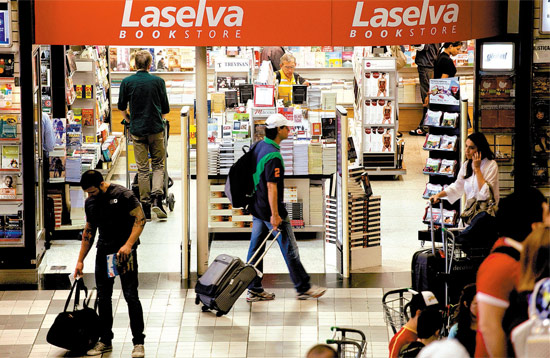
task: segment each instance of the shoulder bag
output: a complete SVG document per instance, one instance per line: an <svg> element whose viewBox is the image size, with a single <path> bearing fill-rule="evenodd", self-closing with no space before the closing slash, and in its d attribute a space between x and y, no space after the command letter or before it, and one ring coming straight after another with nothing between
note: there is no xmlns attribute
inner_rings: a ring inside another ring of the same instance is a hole
<svg viewBox="0 0 550 358"><path fill-rule="evenodd" d="M396 59L396 66L397 70L399 70L404 67L407 63L407 58L406 56L401 49L400 46L391 46L391 50L393 55Z"/></svg>
<svg viewBox="0 0 550 358"><path fill-rule="evenodd" d="M489 198L485 200L477 200L476 198L468 199L466 203L465 208L461 215L464 224L469 225L474 219L478 215L485 212L494 218L498 209L495 199L492 186L487 182L486 184L489 188Z"/></svg>
<svg viewBox="0 0 550 358"><path fill-rule="evenodd" d="M99 339L99 333L100 329L97 311L97 300L95 301L94 308L89 307L90 297L88 297L88 291L81 277L75 281L65 304L63 312L59 313L48 332L46 339L48 343L68 350L72 352L85 352L93 347ZM85 295L82 309L78 309L80 298L80 289L84 290ZM74 290L76 290L73 311L67 311Z"/></svg>

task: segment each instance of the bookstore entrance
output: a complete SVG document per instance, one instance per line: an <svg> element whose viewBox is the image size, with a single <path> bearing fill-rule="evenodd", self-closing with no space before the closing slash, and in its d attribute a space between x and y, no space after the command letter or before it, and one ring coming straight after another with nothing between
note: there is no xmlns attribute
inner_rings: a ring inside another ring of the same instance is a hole
<svg viewBox="0 0 550 358"><path fill-rule="evenodd" d="M154 59L151 73L164 79L171 108L167 166L176 203L167 220L155 219L146 225L141 252L152 252L150 270L157 272L181 272L183 278L196 271L200 276L219 252L246 258L252 218L240 209L231 207L223 189L229 168L243 153L242 148L263 137L266 117L279 112L294 123L292 140L282 142L280 150L285 162L285 204L290 215L305 268L310 273L339 273L383 271L409 270L402 257L410 257L418 247L417 231L426 227L422 220L426 201L420 199L427 186L423 171L427 155L422 150L426 137L398 136L415 128L422 117L422 101L417 98L417 70L414 65L415 49L412 45L390 49L391 45L451 41L492 36L499 33L498 19L479 21L478 14L499 14L500 2L446 1L435 4L411 1L406 9L383 7L362 2L325 0L312 1L250 2L224 5L197 0L196 6L172 7L169 1L158 1L153 7L137 1L106 2L109 11L85 2L36 0L36 42L62 48L65 96L57 97L51 92L53 103L66 100L65 141L57 144L68 169L79 162L69 153L68 138L77 137L99 161L89 164L81 155L79 171L86 165L100 166L110 182L126 183L127 168L132 172L132 147L127 145L117 105L121 81L134 72L133 56L136 50L147 49ZM351 172L367 172L371 180L373 196L364 195L362 231L353 231L336 199L349 173L338 171L342 164L337 161L343 130L335 109L340 105L349 120L344 140L354 144L356 156L350 164ZM309 87L277 82L272 70L277 61L262 62L262 47L249 44L284 45L294 60L293 70L309 82ZM467 41L456 58L461 93L474 91L474 42ZM58 175L63 201L71 201L70 214L79 210L82 221L83 194L78 192L77 180L69 181ZM283 26L264 15L278 12L281 6L291 6L294 12L311 14L297 25ZM59 21L82 13L97 14L97 31L84 31ZM287 273L279 250L272 250L266 257L265 272ZM60 44L92 43L101 45L72 47ZM328 224L336 216L338 225L335 229ZM332 46L291 46L304 44L328 44Z"/></svg>

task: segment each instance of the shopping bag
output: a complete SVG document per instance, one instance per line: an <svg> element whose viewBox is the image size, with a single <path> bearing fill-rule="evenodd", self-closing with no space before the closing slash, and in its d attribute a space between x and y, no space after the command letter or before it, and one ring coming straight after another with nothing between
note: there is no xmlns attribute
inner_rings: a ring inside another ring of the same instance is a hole
<svg viewBox="0 0 550 358"><path fill-rule="evenodd" d="M78 278L73 284L69 295L65 304L63 312L59 313L48 332L46 339L48 343L68 350L74 352L85 352L93 347L98 342L100 329L99 318L97 312L97 299L93 308L88 307L91 297L91 293L88 298L88 291L84 283L82 278ZM73 311L67 311L70 302L74 291L76 290ZM84 290L85 296L83 300L83 306L79 310L80 290Z"/></svg>

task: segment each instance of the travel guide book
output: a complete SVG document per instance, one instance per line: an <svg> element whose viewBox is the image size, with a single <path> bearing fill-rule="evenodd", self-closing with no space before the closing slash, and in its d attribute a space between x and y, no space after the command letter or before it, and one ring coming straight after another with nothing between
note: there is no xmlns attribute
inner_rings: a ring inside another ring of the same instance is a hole
<svg viewBox="0 0 550 358"><path fill-rule="evenodd" d="M17 116L13 115L4 115L0 116L0 138L9 139L15 139L17 136Z"/></svg>
<svg viewBox="0 0 550 358"><path fill-rule="evenodd" d="M120 261L117 257L117 253L107 255L107 273L110 278L117 276L122 275L128 272L135 270L134 261L134 251L132 250L127 260L125 261Z"/></svg>

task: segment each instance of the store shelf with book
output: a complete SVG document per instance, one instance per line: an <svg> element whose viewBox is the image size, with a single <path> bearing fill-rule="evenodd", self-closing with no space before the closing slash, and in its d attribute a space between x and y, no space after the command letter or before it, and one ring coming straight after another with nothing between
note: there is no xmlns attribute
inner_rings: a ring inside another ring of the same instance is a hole
<svg viewBox="0 0 550 358"><path fill-rule="evenodd" d="M504 197L514 191L514 175L513 177L515 154L514 156L515 119L516 115L515 111L516 105L515 106L516 77L514 71L485 72L481 71L478 81L478 122L479 130L484 133L495 155L495 159L498 163L499 171L499 177L500 197Z"/></svg>
<svg viewBox="0 0 550 358"><path fill-rule="evenodd" d="M430 152L422 172L430 177L422 196L425 200L441 191L448 185L454 182L458 173L461 147L461 119L460 115L461 109L461 88L459 78L435 79L430 80L429 107L423 122L429 129L423 148ZM443 225L447 227L455 227L458 223L460 208L460 200L453 204L443 199L443 214L440 208L433 207L433 213L426 207L422 222L429 224L433 215L435 225ZM419 239L428 241L427 230L419 231Z"/></svg>
<svg viewBox="0 0 550 358"><path fill-rule="evenodd" d="M550 63L535 63L533 67L533 72L531 113L532 163L531 161L532 173L531 178L533 185L543 192L546 197L550 197L550 97Z"/></svg>
<svg viewBox="0 0 550 358"><path fill-rule="evenodd" d="M397 130L397 75L395 59L391 57L365 57L364 49L357 47L353 61L356 86L355 90L354 117L350 122L350 131L359 152L359 161L362 166L375 172L380 168L397 170L401 168L401 174L405 174L406 170L402 169L403 146L396 138Z"/></svg>

